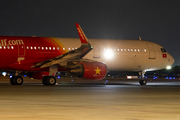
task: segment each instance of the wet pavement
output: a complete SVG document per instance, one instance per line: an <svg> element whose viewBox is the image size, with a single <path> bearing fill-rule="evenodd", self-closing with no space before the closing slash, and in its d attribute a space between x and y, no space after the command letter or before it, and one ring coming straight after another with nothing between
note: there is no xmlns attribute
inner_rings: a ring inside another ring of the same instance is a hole
<svg viewBox="0 0 180 120"><path fill-rule="evenodd" d="M40 81L28 80L21 86L13 86L8 83L8 80L2 79L0 81L0 120L42 120L84 120L150 120L180 120L180 81L176 80L171 81L169 80L149 80L148 86L140 86L137 80L130 80L126 81L122 80L115 80L116 82L111 83L111 79L107 81L105 80L98 83L90 82L81 83L83 82L80 79L71 81L63 80L56 86L43 86Z"/></svg>

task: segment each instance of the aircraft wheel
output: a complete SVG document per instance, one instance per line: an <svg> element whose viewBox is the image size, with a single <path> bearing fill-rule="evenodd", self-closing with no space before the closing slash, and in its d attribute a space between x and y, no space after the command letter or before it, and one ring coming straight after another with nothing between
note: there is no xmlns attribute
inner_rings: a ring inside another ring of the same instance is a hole
<svg viewBox="0 0 180 120"><path fill-rule="evenodd" d="M46 77L43 77L42 81L43 85L47 85L46 78L47 80L48 76L44 76Z"/></svg>
<svg viewBox="0 0 180 120"><path fill-rule="evenodd" d="M10 81L11 85L22 85L23 83L23 78L20 76L12 76L14 77L10 78Z"/></svg>
<svg viewBox="0 0 180 120"><path fill-rule="evenodd" d="M12 76L10 79L10 83L11 85L15 85L14 78L16 76Z"/></svg>
<svg viewBox="0 0 180 120"><path fill-rule="evenodd" d="M147 81L143 79L144 80L139 80L140 85L146 85L147 83Z"/></svg>
<svg viewBox="0 0 180 120"><path fill-rule="evenodd" d="M52 76L45 76L42 81L43 84L46 85L51 85L52 86L56 84L56 78Z"/></svg>

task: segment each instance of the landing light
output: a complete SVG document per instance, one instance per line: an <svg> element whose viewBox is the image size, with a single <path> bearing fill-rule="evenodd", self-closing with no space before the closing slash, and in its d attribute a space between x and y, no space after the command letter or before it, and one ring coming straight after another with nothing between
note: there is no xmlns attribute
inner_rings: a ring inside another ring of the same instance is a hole
<svg viewBox="0 0 180 120"><path fill-rule="evenodd" d="M169 69L167 70L171 69L171 66L167 66L166 69Z"/></svg>
<svg viewBox="0 0 180 120"><path fill-rule="evenodd" d="M110 59L113 58L113 51L108 49L109 50L105 50L104 53L104 55L106 59Z"/></svg>
<svg viewBox="0 0 180 120"><path fill-rule="evenodd" d="M5 76L6 76L7 73L6 72L2 72L2 75Z"/></svg>

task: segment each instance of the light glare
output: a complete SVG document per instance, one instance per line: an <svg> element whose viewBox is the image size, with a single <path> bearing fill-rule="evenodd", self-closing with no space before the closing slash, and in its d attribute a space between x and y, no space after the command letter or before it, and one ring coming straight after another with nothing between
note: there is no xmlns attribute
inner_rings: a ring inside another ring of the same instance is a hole
<svg viewBox="0 0 180 120"><path fill-rule="evenodd" d="M2 75L5 76L6 76L7 73L6 72L2 72Z"/></svg>
<svg viewBox="0 0 180 120"><path fill-rule="evenodd" d="M167 66L166 69L169 69L167 70L171 69L171 66Z"/></svg>
<svg viewBox="0 0 180 120"><path fill-rule="evenodd" d="M105 50L104 55L106 59L111 59L113 56L113 51L108 49L109 50Z"/></svg>

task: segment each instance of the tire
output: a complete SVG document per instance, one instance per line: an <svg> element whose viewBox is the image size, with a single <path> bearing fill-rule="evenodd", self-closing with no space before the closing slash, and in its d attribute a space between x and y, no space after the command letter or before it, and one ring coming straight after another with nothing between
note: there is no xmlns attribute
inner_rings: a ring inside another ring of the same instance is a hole
<svg viewBox="0 0 180 120"><path fill-rule="evenodd" d="M48 76L44 76L46 77L43 77L42 81L43 85L47 85L47 80L45 80L49 77Z"/></svg>
<svg viewBox="0 0 180 120"><path fill-rule="evenodd" d="M142 85L142 80L139 80L140 85Z"/></svg>
<svg viewBox="0 0 180 120"><path fill-rule="evenodd" d="M48 76L47 81L46 80L47 85L48 85L52 86L56 84L56 78L53 76Z"/></svg>
<svg viewBox="0 0 180 120"><path fill-rule="evenodd" d="M56 78L52 76L46 76L44 77L43 77L42 81L43 85L47 85L52 86L56 84Z"/></svg>
<svg viewBox="0 0 180 120"><path fill-rule="evenodd" d="M20 76L12 76L14 77L10 78L10 81L11 85L22 85L23 83L23 78Z"/></svg>
<svg viewBox="0 0 180 120"><path fill-rule="evenodd" d="M23 78L21 76L17 76L15 80L15 84L18 85L22 85L23 83Z"/></svg>
<svg viewBox="0 0 180 120"><path fill-rule="evenodd" d="M146 85L147 83L147 81L146 80L142 80L142 85Z"/></svg>
<svg viewBox="0 0 180 120"><path fill-rule="evenodd" d="M146 85L147 83L147 81L145 80L139 80L140 85Z"/></svg>
<svg viewBox="0 0 180 120"><path fill-rule="evenodd" d="M16 76L12 76L10 79L10 83L11 85L15 85L14 78Z"/></svg>

